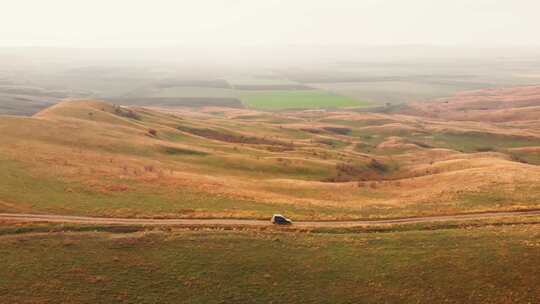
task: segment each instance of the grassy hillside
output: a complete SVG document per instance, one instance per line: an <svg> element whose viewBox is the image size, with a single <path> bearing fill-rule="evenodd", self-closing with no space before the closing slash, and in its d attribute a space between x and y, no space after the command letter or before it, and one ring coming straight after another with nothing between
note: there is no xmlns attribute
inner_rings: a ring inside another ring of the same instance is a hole
<svg viewBox="0 0 540 304"><path fill-rule="evenodd" d="M183 231L135 233L73 233L30 235L8 235L0 237L0 249L3 265L0 269L0 301L6 303L43 303L47 302L78 303L217 303L230 302L253 303L284 301L288 303L526 303L537 303L540 299L540 294L537 287L540 282L540 225L514 225L510 226L379 233L339 234L258 232Z"/></svg>
<svg viewBox="0 0 540 304"><path fill-rule="evenodd" d="M195 110L183 109L162 111L133 107L122 107L98 101L72 101L58 104L39 113L32 118L0 117L0 178L0 211L147 217L222 217L267 218L273 213L284 213L296 219L378 218L532 208L540 207L540 167L536 166L535 147L540 146L540 134L523 126L518 128L486 123L440 121L409 116L341 111L290 111L275 113L244 109L206 108Z"/></svg>

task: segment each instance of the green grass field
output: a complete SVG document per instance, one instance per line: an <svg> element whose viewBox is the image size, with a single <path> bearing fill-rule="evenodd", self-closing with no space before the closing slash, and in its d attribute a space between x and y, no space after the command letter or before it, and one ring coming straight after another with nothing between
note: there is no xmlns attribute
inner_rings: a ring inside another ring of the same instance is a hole
<svg viewBox="0 0 540 304"><path fill-rule="evenodd" d="M0 237L0 253L3 265L0 269L0 303L273 303L277 302L296 303L537 303L540 299L540 225L517 225L511 226L376 233L317 233L245 231L230 232L206 231L139 232L122 234L105 232L7 235Z"/></svg>
<svg viewBox="0 0 540 304"><path fill-rule="evenodd" d="M248 106L254 108L271 110L290 109L331 108L354 107L360 107L369 105L369 103L327 92L312 90L307 90L305 91L299 90L297 91L265 91L249 92L245 91L240 93L242 101Z"/></svg>

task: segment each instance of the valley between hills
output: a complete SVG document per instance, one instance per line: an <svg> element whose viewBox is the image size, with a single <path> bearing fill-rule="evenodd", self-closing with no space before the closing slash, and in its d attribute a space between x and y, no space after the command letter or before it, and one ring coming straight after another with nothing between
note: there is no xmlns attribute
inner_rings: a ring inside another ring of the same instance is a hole
<svg viewBox="0 0 540 304"><path fill-rule="evenodd" d="M266 219L273 213L283 213L297 220L332 220L375 219L531 209L540 208L540 86L527 86L464 92L449 98L370 109L298 110L264 111L245 108L208 107L190 108L120 106L96 100L65 100L30 117L0 116L0 212L147 218L231 218Z"/></svg>

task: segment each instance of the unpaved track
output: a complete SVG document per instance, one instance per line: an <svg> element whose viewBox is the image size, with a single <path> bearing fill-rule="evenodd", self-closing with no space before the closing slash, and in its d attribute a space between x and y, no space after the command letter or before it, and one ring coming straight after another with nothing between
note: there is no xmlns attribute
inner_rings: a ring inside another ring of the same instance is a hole
<svg viewBox="0 0 540 304"><path fill-rule="evenodd" d="M40 222L63 223L88 224L127 225L179 226L271 226L270 222L266 220L220 219L146 219L124 218L108 218L58 215L34 214L18 214L0 213L0 220L4 220L26 222ZM302 221L294 222L294 227L324 227L333 228L387 224L398 224L419 223L459 221L524 216L540 216L540 210L528 210L526 211L492 212L469 214L437 216L416 217L395 219L379 220L328 221Z"/></svg>

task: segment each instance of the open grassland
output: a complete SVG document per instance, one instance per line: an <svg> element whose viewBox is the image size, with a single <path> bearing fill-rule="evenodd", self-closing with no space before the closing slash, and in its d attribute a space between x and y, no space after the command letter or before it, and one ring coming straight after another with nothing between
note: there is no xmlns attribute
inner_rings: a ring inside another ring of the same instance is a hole
<svg viewBox="0 0 540 304"><path fill-rule="evenodd" d="M75 101L58 104L30 118L0 117L0 210L8 212L33 212L83 215L185 218L204 217L268 218L272 213L284 213L296 219L342 219L381 218L540 208L540 168L536 164L540 136L525 124L516 127L487 123L445 121L411 116L343 111L302 111L264 112L248 109L205 107L197 110L181 109L163 112L144 108L122 107L95 101Z"/></svg>
<svg viewBox="0 0 540 304"><path fill-rule="evenodd" d="M228 82L215 84L210 82L209 86L205 86L203 81L183 82L166 82L141 87L121 97L106 98L108 100L122 104L135 105L178 107L193 107L198 108L207 106L226 107L240 107L244 105L252 108L269 110L292 109L331 108L356 107L362 107L370 104L359 99L346 97L336 92L328 92L314 89L306 85L287 81L278 78L272 79L252 78L254 79L239 79L229 86Z"/></svg>
<svg viewBox="0 0 540 304"><path fill-rule="evenodd" d="M369 103L360 101L333 93L315 90L295 90L291 91L244 91L240 93L241 98L244 103L251 108L272 110L289 109L310 109L353 107L360 107L369 105Z"/></svg>
<svg viewBox="0 0 540 304"><path fill-rule="evenodd" d="M231 105L223 99L234 99L245 90L249 92L263 90L274 91L321 90L362 102L369 102L371 106L383 106L387 103L396 104L449 96L459 91L539 83L537 60L528 61L514 60L502 63L497 60L478 64L473 61L423 60L412 62L344 62L326 64L318 63L286 68L271 64L271 69L250 65L248 69L208 65L194 67L187 61L179 66L168 63L151 64L139 62L135 65L111 64L103 62L80 64L73 62L59 64L53 61L41 60L37 66L26 56L0 54L0 113L31 115L45 107L44 100L55 102L60 98L71 97L104 99L128 105L141 105L148 106L163 105L199 107L202 102L216 104L221 101L223 106ZM475 117L476 113L460 113L454 118ZM521 116L532 115L523 112Z"/></svg>
<svg viewBox="0 0 540 304"><path fill-rule="evenodd" d="M413 112L428 117L434 117L457 121L480 121L496 123L513 122L537 120L539 111L540 86L536 85L529 86L519 86L507 88L489 89L461 92L450 97L439 99L429 103L411 103L408 107L409 111L402 111L411 113Z"/></svg>
<svg viewBox="0 0 540 304"><path fill-rule="evenodd" d="M492 226L473 228L350 234L247 231L189 231L120 233L121 228L100 229L106 232L7 235L0 237L0 251L3 265L0 269L0 301L7 303L112 303L221 303L225 302L264 303L280 300L289 303L535 303L540 300L540 294L537 287L540 282L540 225L514 225L510 226Z"/></svg>
<svg viewBox="0 0 540 304"><path fill-rule="evenodd" d="M297 218L308 218L316 212L308 206L297 206L289 204L266 203L247 198L238 198L196 189L196 187L173 187L169 184L160 182L156 179L141 181L111 178L107 178L99 182L79 182L72 180L64 180L47 175L32 176L12 162L0 161L2 185L0 183L0 211L9 212L33 212L63 214L78 214L107 216L162 217L244 217L267 218L269 214L280 210ZM345 216L346 212L337 208L329 208L321 207L316 209L320 216Z"/></svg>

